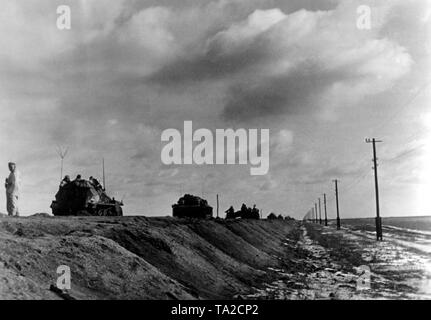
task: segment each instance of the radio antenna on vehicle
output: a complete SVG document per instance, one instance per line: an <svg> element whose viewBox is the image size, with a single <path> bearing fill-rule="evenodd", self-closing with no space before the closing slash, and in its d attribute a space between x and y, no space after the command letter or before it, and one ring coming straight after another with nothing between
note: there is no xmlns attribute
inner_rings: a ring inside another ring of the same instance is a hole
<svg viewBox="0 0 431 320"><path fill-rule="evenodd" d="M66 156L68 152L68 148L60 147L62 146L57 146L57 152L59 156L61 159L61 167L60 172L61 170L60 178L60 182L63 178L63 165L64 159Z"/></svg>
<svg viewBox="0 0 431 320"><path fill-rule="evenodd" d="M104 191L106 191L106 187L105 174L105 165L104 158L102 158L102 169L103 183L103 187Z"/></svg>

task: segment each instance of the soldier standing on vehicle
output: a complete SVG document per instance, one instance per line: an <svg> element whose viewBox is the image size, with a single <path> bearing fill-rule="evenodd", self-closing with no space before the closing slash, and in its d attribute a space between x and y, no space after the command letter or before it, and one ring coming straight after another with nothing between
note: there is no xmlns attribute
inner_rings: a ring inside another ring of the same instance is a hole
<svg viewBox="0 0 431 320"><path fill-rule="evenodd" d="M61 188L70 183L71 181L70 176L68 175L66 175L63 179L60 184L60 188Z"/></svg>

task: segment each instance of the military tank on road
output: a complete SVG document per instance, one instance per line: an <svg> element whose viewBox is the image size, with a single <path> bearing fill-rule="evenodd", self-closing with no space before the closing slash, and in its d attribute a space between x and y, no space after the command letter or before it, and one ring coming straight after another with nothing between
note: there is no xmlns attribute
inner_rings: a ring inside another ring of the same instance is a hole
<svg viewBox="0 0 431 320"><path fill-rule="evenodd" d="M182 218L186 217L193 218L211 218L213 215L213 208L207 204L207 200L203 199L199 197L188 194L186 194L178 200L177 204L172 205L173 213L173 217L177 217Z"/></svg>
<svg viewBox="0 0 431 320"><path fill-rule="evenodd" d="M57 193L55 196L55 200L51 203L52 214L55 216L123 216L122 207L123 203L112 198L107 195L104 189L96 179L91 178L90 180L78 179L71 181L63 180Z"/></svg>

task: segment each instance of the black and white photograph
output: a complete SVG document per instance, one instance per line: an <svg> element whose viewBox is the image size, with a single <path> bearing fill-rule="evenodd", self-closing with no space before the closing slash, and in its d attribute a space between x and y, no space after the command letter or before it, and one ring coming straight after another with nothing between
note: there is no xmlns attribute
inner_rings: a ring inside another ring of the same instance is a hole
<svg viewBox="0 0 431 320"><path fill-rule="evenodd" d="M5 184L0 196L0 300L161 300L170 302L163 312L171 317L252 316L262 315L259 302L276 301L287 308L293 300L430 300L431 292L431 0L0 0L0 174Z"/></svg>

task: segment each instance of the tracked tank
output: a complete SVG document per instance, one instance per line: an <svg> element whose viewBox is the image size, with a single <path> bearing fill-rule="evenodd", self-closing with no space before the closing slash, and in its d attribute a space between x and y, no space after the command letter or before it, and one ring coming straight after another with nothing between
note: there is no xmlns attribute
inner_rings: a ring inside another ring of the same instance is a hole
<svg viewBox="0 0 431 320"><path fill-rule="evenodd" d="M81 180L75 180L61 186L55 196L55 200L51 204L52 214L55 216L123 216L122 207L123 203L116 200L108 196L103 188L100 184L88 181L83 179Z"/></svg>
<svg viewBox="0 0 431 320"><path fill-rule="evenodd" d="M213 215L213 207L209 206L206 200L199 197L188 194L186 194L180 198L176 204L172 205L173 213L173 217L184 218L186 217L191 218L211 218Z"/></svg>

